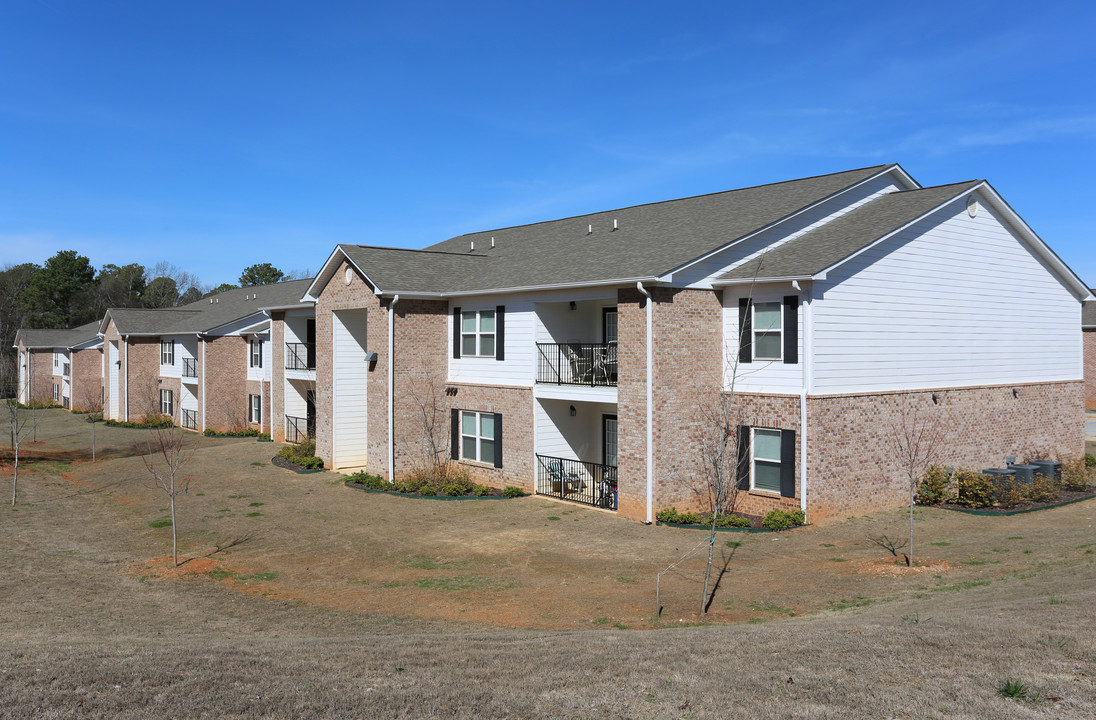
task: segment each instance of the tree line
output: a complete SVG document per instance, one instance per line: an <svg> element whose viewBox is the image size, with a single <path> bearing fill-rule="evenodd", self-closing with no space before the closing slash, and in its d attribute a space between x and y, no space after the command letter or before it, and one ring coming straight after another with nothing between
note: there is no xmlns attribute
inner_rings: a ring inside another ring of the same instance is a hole
<svg viewBox="0 0 1096 720"><path fill-rule="evenodd" d="M14 344L16 331L20 328L67 329L101 319L109 308L169 308L182 306L230 289L268 284L312 276L309 270L286 273L268 263L259 263L243 269L237 285L226 283L213 287L203 284L198 277L164 260L148 268L136 262L121 266L108 263L96 269L88 258L72 250L58 251L41 265L34 263L10 264L0 267L0 363L14 363ZM0 397L9 397L16 389L5 384L0 389ZM0 373L5 380L13 374Z"/></svg>

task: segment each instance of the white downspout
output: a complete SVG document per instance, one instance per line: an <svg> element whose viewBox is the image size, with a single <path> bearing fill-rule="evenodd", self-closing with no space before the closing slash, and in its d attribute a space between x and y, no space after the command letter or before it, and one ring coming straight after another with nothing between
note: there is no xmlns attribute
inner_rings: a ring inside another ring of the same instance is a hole
<svg viewBox="0 0 1096 720"><path fill-rule="evenodd" d="M637 289L647 298L646 319L646 524L650 525L653 521L653 354L652 322L653 300L651 293L644 288L642 281L637 282Z"/></svg>
<svg viewBox="0 0 1096 720"><path fill-rule="evenodd" d="M201 407L201 432L204 433L206 426L206 411L207 401L206 378L207 374L206 365L206 344L200 333L196 335L200 344L201 350L201 392L202 396Z"/></svg>
<svg viewBox="0 0 1096 720"><path fill-rule="evenodd" d="M124 351L123 352L125 364L125 386L123 394L124 408L123 417L124 421L129 422L129 406L128 399L129 381L128 350L128 336L122 335L122 339Z"/></svg>
<svg viewBox="0 0 1096 720"><path fill-rule="evenodd" d="M394 482L394 358L394 308L399 299L399 295L395 294L389 303L388 310L388 381L387 404L388 446L388 482Z"/></svg>
<svg viewBox="0 0 1096 720"><path fill-rule="evenodd" d="M800 416L801 420L800 435L800 448L801 452L800 463L800 508L806 516L807 507L808 447L807 438L808 428L807 405L808 393L813 390L813 324L812 319L813 287L803 290L797 281L793 281L793 285L797 291L801 292L803 297L802 308L803 329L802 338L803 343L802 388L800 394Z"/></svg>

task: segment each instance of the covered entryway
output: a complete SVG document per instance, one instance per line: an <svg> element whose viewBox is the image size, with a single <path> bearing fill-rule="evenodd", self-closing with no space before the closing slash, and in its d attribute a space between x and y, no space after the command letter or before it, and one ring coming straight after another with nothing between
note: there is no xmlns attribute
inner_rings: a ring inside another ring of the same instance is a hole
<svg viewBox="0 0 1096 720"><path fill-rule="evenodd" d="M365 467L368 453L367 392L369 365L367 358L367 311L363 309L334 311L332 326L332 390L333 398L332 437L332 459L333 469Z"/></svg>

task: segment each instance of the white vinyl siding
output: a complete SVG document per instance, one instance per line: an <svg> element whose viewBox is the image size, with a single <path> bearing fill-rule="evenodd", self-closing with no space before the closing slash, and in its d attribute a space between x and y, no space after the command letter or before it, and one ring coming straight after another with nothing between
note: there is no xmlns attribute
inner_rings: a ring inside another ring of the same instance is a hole
<svg viewBox="0 0 1096 720"><path fill-rule="evenodd" d="M1075 380L1080 378L1079 302L1068 291L982 201L977 217L970 218L961 199L831 272L828 281L816 283L814 310L814 392L850 392Z"/></svg>
<svg viewBox="0 0 1096 720"><path fill-rule="evenodd" d="M107 371L109 380L108 384L109 404L109 419L123 420L120 410L122 404L120 396L120 375L122 371L120 364L119 341L111 341L106 344Z"/></svg>
<svg viewBox="0 0 1096 720"><path fill-rule="evenodd" d="M797 393L803 388L805 326L803 320L805 303L799 302L797 328L798 363L785 363L781 360L784 340L781 336L778 359L763 359L755 356L752 362L739 365L739 298L748 296L748 289L730 287L724 290L723 309L724 349L724 384L728 389L735 374L735 390L750 392L769 393ZM752 294L753 305L780 304L781 311L784 296L798 294L790 284L757 285ZM758 331L756 314L754 320L754 332Z"/></svg>
<svg viewBox="0 0 1096 720"><path fill-rule="evenodd" d="M333 395L334 415L332 419L333 433L333 469L348 467L364 467L367 457L367 388L369 363L364 359L367 351L366 334L367 315L365 310L345 310L333 312Z"/></svg>
<svg viewBox="0 0 1096 720"><path fill-rule="evenodd" d="M609 403L591 403L552 399L539 399L534 402L534 417L536 425L536 453L543 455L567 459L582 460L601 463L603 449L601 445L603 415L617 415L617 405ZM576 414L572 416L569 409L573 405L576 409Z"/></svg>
<svg viewBox="0 0 1096 720"><path fill-rule="evenodd" d="M248 338L247 357L246 363L247 367L247 379L254 381L270 380L270 366L271 349L268 334Z"/></svg>

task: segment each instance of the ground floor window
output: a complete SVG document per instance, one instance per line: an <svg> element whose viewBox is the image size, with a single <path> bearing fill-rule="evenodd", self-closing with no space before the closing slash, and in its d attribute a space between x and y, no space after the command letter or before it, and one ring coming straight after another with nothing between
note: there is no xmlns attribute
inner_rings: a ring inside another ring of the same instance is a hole
<svg viewBox="0 0 1096 720"><path fill-rule="evenodd" d="M490 464L502 468L502 415L497 413L463 410L452 410L452 458L456 460L465 460Z"/></svg>
<svg viewBox="0 0 1096 720"><path fill-rule="evenodd" d="M60 389L58 384L53 384L52 387L53 395L53 399L55 402L59 400Z"/></svg>
<svg viewBox="0 0 1096 720"><path fill-rule="evenodd" d="M249 394L249 422L253 423L257 423L261 422L261 395L255 394Z"/></svg>
<svg viewBox="0 0 1096 720"><path fill-rule="evenodd" d="M160 412L165 415L173 417L173 391L170 389L160 389Z"/></svg>
<svg viewBox="0 0 1096 720"><path fill-rule="evenodd" d="M785 497L795 497L795 468L796 450L795 431L773 428L738 426L738 462L737 473L739 489L778 494Z"/></svg>

